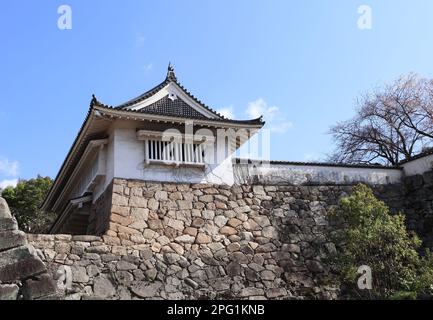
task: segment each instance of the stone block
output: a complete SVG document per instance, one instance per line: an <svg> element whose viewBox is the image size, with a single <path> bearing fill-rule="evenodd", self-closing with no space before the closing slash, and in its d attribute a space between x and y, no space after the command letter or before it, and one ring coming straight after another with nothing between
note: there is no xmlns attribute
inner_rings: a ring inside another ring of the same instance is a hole
<svg viewBox="0 0 433 320"><path fill-rule="evenodd" d="M91 242L102 241L102 238L97 236L85 235L75 235L77 236L72 236L72 241L87 242Z"/></svg>
<svg viewBox="0 0 433 320"><path fill-rule="evenodd" d="M0 282L8 282L13 281L19 279L25 279L37 274L44 272L46 269L43 263L37 256L33 254L28 247L22 246L6 251L0 253Z"/></svg>
<svg viewBox="0 0 433 320"><path fill-rule="evenodd" d="M116 294L116 290L112 282L104 276L101 275L94 279L93 284L93 291L95 296L97 297L104 298L104 299L109 298L115 295Z"/></svg>
<svg viewBox="0 0 433 320"><path fill-rule="evenodd" d="M155 282L150 284L146 281L139 281L132 285L131 290L134 294L141 298L153 298L157 297L157 294L163 285L161 282Z"/></svg>
<svg viewBox="0 0 433 320"><path fill-rule="evenodd" d="M237 230L232 227L226 226L225 226L221 228L219 232L224 235L228 236L237 234Z"/></svg>
<svg viewBox="0 0 433 320"><path fill-rule="evenodd" d="M7 231L4 231L0 232L0 251L2 251L13 248L26 245L27 243L27 239L25 233L21 231L17 230L11 230Z"/></svg>
<svg viewBox="0 0 433 320"><path fill-rule="evenodd" d="M13 284L0 284L0 301L5 300L16 300L18 296L19 289L17 285Z"/></svg>
<svg viewBox="0 0 433 320"><path fill-rule="evenodd" d="M212 238L210 236L200 232L197 236L196 239L196 243L199 244L207 244L212 242Z"/></svg>
<svg viewBox="0 0 433 320"><path fill-rule="evenodd" d="M180 210L189 210L193 208L192 201L184 200L177 200L177 203Z"/></svg>
<svg viewBox="0 0 433 320"><path fill-rule="evenodd" d="M175 239L176 242L181 243L189 243L191 244L195 242L195 237L185 234L176 238Z"/></svg>
<svg viewBox="0 0 433 320"><path fill-rule="evenodd" d="M85 267L74 265L72 267L71 265L72 277L73 282L80 283L87 283L89 280L89 276L87 275L87 271Z"/></svg>
<svg viewBox="0 0 433 320"><path fill-rule="evenodd" d="M0 218L0 231L14 230L18 230L18 226L16 220L13 218Z"/></svg>
<svg viewBox="0 0 433 320"><path fill-rule="evenodd" d="M56 294L56 285L52 278L46 273L31 279L25 280L22 290L24 299L29 300L35 300L43 298L52 295Z"/></svg>

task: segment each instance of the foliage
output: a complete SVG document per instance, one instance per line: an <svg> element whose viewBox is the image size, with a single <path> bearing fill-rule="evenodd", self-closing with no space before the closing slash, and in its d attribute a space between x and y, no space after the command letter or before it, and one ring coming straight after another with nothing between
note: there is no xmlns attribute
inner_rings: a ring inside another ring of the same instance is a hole
<svg viewBox="0 0 433 320"><path fill-rule="evenodd" d="M8 187L2 191L2 196L8 203L12 213L16 218L19 224L21 230L30 233L43 233L47 232L49 227L54 220L55 216L53 213L48 213L42 212L39 208L53 181L48 177L42 177L38 175L37 178L26 180L20 180L16 187Z"/></svg>
<svg viewBox="0 0 433 320"><path fill-rule="evenodd" d="M362 95L357 101L356 115L347 121L341 122L332 127L330 131L337 147L330 160L337 162L360 163L378 163L395 165L404 160L409 160L415 155L427 150L433 146L433 80L422 78L415 74L409 74L398 79L393 83L379 88L371 92Z"/></svg>
<svg viewBox="0 0 433 320"><path fill-rule="evenodd" d="M433 292L433 259L429 252L422 258L418 253L421 243L417 236L408 234L405 225L405 217L401 214L391 215L388 207L376 198L370 188L364 185L357 185L350 196L342 198L338 206L330 214L330 219L337 225L342 226L333 237L333 241L342 245L333 259L334 265L339 272L343 286L347 288L350 296L366 298L396 298L423 297L430 296ZM370 267L372 271L372 290L360 290L357 286L357 281L360 276L357 271L362 264Z"/></svg>

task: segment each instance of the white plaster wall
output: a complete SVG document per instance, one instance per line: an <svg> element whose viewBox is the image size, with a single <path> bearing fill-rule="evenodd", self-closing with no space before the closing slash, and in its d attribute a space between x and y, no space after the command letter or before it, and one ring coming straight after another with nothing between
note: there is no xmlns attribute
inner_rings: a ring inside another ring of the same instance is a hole
<svg viewBox="0 0 433 320"><path fill-rule="evenodd" d="M429 155L424 157L423 157L406 163L402 165L404 172L406 176L410 176L420 174L422 174L433 169L433 155Z"/></svg>
<svg viewBox="0 0 433 320"><path fill-rule="evenodd" d="M258 177L259 181L265 184L290 184L294 185L313 184L344 184L365 183L373 185L382 184L396 183L400 182L403 174L402 170L396 169L366 168L338 167L326 166L278 164L262 165L255 166L252 164L234 164L235 183L246 183L251 182L252 177Z"/></svg>
<svg viewBox="0 0 433 320"><path fill-rule="evenodd" d="M132 121L119 121L114 124L112 135L113 137L113 158L114 166L113 175L107 175L107 179L117 178L134 179L153 181L180 182L205 183L233 184L233 171L231 158L226 159L220 163L206 165L205 170L198 168L181 166L176 168L170 166L160 165L153 165L145 166L144 160L145 152L145 146L144 142L137 139L136 131L139 125Z"/></svg>

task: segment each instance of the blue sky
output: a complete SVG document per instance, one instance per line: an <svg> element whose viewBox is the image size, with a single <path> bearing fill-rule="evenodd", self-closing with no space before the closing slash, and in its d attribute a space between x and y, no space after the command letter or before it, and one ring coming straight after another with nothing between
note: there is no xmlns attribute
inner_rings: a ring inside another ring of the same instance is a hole
<svg viewBox="0 0 433 320"><path fill-rule="evenodd" d="M232 112L238 119L247 118L258 111L262 111L272 130L271 159L308 161L323 159L333 148L331 137L327 135L328 128L337 121L353 116L354 99L361 93L412 71L431 78L433 67L433 1L425 0L365 0L361 1L341 0L268 0L244 0L124 1L104 0L24 1L2 2L0 13L0 184L20 178L32 178L38 174L55 176L85 116L93 92L105 103L115 105L136 96L163 80L169 60L173 63L178 77L182 84L213 108ZM64 3L72 8L72 30L59 30L57 9ZM359 30L358 25L358 7L365 4L371 6L373 17L371 30Z"/></svg>

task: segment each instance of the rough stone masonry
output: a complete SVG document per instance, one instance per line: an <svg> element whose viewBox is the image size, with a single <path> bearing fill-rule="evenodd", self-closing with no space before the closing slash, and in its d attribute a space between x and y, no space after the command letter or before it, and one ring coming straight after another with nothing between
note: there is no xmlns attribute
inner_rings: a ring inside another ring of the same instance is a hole
<svg viewBox="0 0 433 320"><path fill-rule="evenodd" d="M329 228L326 215L329 209L337 203L338 199L351 191L351 187L337 186L267 186L259 185L227 186L161 183L115 179L110 189L111 195L102 197L103 201L112 201L112 207L108 216L106 232L100 236L28 235L29 239L54 275L66 277L69 272L72 278L65 288L66 299L211 299L226 298L249 299L300 299L304 298L331 299L337 297L339 287L332 283L332 276L322 259L335 250L334 244L327 241L326 234Z"/></svg>
<svg viewBox="0 0 433 320"><path fill-rule="evenodd" d="M18 230L18 226L15 219L11 215L9 208L5 200L0 197L0 300L32 299L48 299L56 297L56 287L44 264L36 254L34 248L27 243L26 235L22 232Z"/></svg>
<svg viewBox="0 0 433 320"><path fill-rule="evenodd" d="M337 249L328 236L332 229L327 220L327 214L340 198L351 192L352 186L314 186L258 185L227 186L204 184L176 184L114 179L113 183L95 204L95 208L103 208L103 214L93 217L94 231L99 230L100 235L27 235L28 242L36 248L37 258L16 226L3 201L1 214L0 285L2 298L45 298L52 297L70 299L303 299L338 299L339 288L326 262L326 257ZM408 226L422 233L421 237L427 245L432 236L431 217L433 213L432 173L407 178L404 184L375 187L376 194L391 206L394 212L399 210L408 211ZM52 295L53 289L51 279L57 283L57 295ZM46 263L48 273L41 261Z"/></svg>

